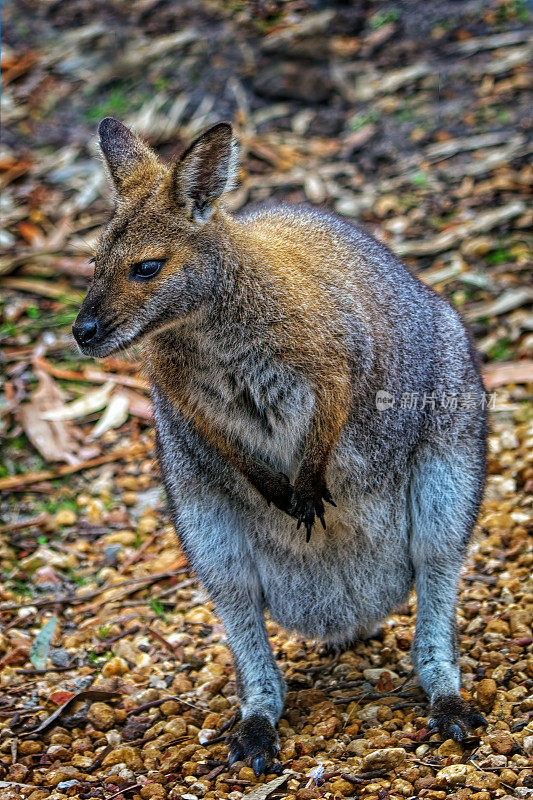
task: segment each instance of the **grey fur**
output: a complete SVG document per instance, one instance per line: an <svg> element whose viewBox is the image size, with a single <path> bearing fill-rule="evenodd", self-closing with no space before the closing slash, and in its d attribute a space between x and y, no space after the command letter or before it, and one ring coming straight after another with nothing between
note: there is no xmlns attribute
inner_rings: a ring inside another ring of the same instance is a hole
<svg viewBox="0 0 533 800"><path fill-rule="evenodd" d="M367 636L407 598L415 582L418 594L418 619L412 657L442 732L460 738L467 724L480 723L474 712L461 712L455 626L456 587L461 564L477 513L484 481L485 443L484 393L468 335L453 308L409 273L403 264L369 234L331 215L302 207L276 206L244 214L232 226L268 225L273 236L293 228L317 241L333 242L343 258L321 272L321 264L310 264L310 279L320 274L324 305L316 328L328 353L329 337L338 337L349 354L354 393L348 421L328 463L327 483L338 506L327 510L327 531L315 526L308 544L290 516L266 502L244 477L203 438L162 389L155 373L152 378L159 457L172 515L186 554L208 591L225 626L236 665L244 720L259 717L274 726L282 712L285 689L269 645L264 619L265 610L286 629L338 644ZM302 455L315 400L305 371L287 367L276 351L277 332L285 320L280 286L268 271L255 270L243 252L236 256L224 233L227 217L216 233L199 247L199 257L163 288L123 329L114 329L112 346L149 334L149 353L163 354L169 369L200 411L239 446L294 481ZM471 396L475 402L455 410L433 407L402 408L399 398L412 393L428 397ZM240 742L233 749L261 767L261 751ZM382 389L396 397L394 408L377 411L375 396ZM312 312L304 306L297 312L304 316ZM329 320L333 306L336 328Z"/></svg>
<svg viewBox="0 0 533 800"><path fill-rule="evenodd" d="M412 277L398 260L367 234L328 215L284 207L264 211L273 222L292 214L300 225L331 227L353 247L354 262L341 265L345 271L367 269L366 279L374 284L385 327L391 333L387 363L374 363L375 332L357 298L346 297L342 280L331 284L331 296L347 307L346 329L353 340L356 403L328 468L327 480L338 506L328 510L328 531L314 529L310 544L295 532L295 522L277 508L269 507L249 484L211 448L154 385L154 397L161 464L176 528L193 566L207 588L226 627L242 686L243 716L262 710L274 725L282 710L284 688L268 644L263 618L264 609L285 628L335 643L349 642L368 633L407 598L415 579L419 610L413 655L422 685L431 699L459 692L459 676L454 628L456 585L463 556L476 516L484 480L485 414L481 407L483 390L466 333L456 313L443 300ZM225 295L223 314L216 308L179 329L160 333L157 346L175 353L197 403L221 426L274 467L294 478L313 401L303 376L290 375L266 348L256 320L241 320L238 300ZM411 392L461 395L472 392L477 399L474 410L376 410L372 399L379 388L400 397ZM242 386L262 411L269 427L256 420L240 402Z"/></svg>

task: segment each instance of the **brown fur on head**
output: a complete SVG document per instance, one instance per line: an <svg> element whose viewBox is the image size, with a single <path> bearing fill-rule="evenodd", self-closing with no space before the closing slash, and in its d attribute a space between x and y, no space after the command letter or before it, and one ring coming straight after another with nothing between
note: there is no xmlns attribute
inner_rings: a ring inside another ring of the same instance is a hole
<svg viewBox="0 0 533 800"><path fill-rule="evenodd" d="M220 123L210 128L194 140L178 160L167 168L149 147L117 120L108 117L99 123L100 146L117 196L114 213L97 246L93 281L73 327L74 336L83 352L95 356L105 356L194 312L209 294L212 286L216 239L217 202L221 195L232 187L237 165L237 148L229 123Z"/></svg>

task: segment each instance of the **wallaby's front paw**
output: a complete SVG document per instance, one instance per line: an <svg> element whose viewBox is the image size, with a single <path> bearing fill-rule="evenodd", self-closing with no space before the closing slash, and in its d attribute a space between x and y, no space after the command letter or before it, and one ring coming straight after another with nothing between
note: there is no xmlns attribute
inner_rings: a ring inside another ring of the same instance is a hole
<svg viewBox="0 0 533 800"><path fill-rule="evenodd" d="M451 738L458 742L462 741L467 736L469 729L487 725L487 721L477 709L467 703L458 695L451 695L438 698L433 702L427 728L431 731L437 729L444 740Z"/></svg>
<svg viewBox="0 0 533 800"><path fill-rule="evenodd" d="M293 494L293 488L288 477L283 473L275 473L273 472L264 486L264 495L268 503L272 503L279 509L290 515L291 505Z"/></svg>
<svg viewBox="0 0 533 800"><path fill-rule="evenodd" d="M252 714L243 720L238 726L235 733L230 739L229 744L228 762L230 766L238 760L244 760L253 770L257 777L271 768L272 761L279 751L278 737L274 728L266 717L260 714Z"/></svg>
<svg viewBox="0 0 533 800"><path fill-rule="evenodd" d="M291 506L290 513L297 518L297 530L304 523L306 530L306 543L310 540L312 529L315 519L315 515L319 518L324 529L326 529L324 500L334 506L336 505L328 489L325 486L318 491L295 487Z"/></svg>

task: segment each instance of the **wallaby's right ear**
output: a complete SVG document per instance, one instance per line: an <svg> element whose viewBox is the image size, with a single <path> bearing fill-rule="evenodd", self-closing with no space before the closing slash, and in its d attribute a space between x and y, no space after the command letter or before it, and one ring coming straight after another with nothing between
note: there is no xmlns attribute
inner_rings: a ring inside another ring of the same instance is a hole
<svg viewBox="0 0 533 800"><path fill-rule="evenodd" d="M101 120L98 127L98 132L100 139L100 146L106 162L110 176L116 189L119 194L139 183L145 176L145 170L140 167L154 168L159 164L156 154L123 124L112 117L108 117Z"/></svg>
<svg viewBox="0 0 533 800"><path fill-rule="evenodd" d="M237 170L238 148L237 142L233 137L231 125L225 122L221 122L208 129L191 143L173 168L173 190L178 203L185 207L187 217L193 222L204 223L210 216L216 201L224 192L233 188Z"/></svg>

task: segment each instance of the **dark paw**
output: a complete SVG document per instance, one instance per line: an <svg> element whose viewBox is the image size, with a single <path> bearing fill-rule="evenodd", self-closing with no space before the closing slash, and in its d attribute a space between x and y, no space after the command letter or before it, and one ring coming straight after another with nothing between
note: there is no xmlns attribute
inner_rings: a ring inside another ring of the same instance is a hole
<svg viewBox="0 0 533 800"><path fill-rule="evenodd" d="M268 471L262 478L261 483L258 487L270 506L271 504L290 515L293 492L293 488L288 477L283 473L276 473L272 471Z"/></svg>
<svg viewBox="0 0 533 800"><path fill-rule="evenodd" d="M271 486L271 492L270 501L278 508L286 513L290 513L293 493L293 488L288 477L282 473L275 473L275 479Z"/></svg>
<svg viewBox="0 0 533 800"><path fill-rule="evenodd" d="M229 741L228 763L230 767L235 761L243 760L251 767L257 777L264 772L272 771L272 761L279 751L278 738L275 730L267 718L259 714L253 714L242 721Z"/></svg>
<svg viewBox="0 0 533 800"><path fill-rule="evenodd" d="M310 541L313 525L315 521L315 515L319 519L324 529L326 529L324 500L334 506L336 505L327 487L325 487L317 492L312 492L295 488L290 511L291 515L297 518L297 529L299 529L303 523L306 530L306 542Z"/></svg>
<svg viewBox="0 0 533 800"><path fill-rule="evenodd" d="M429 731L438 730L444 740L451 738L459 743L467 737L469 730L482 726L486 726L487 722L481 713L467 703L457 694L444 697L437 698L432 705L431 713L427 727Z"/></svg>

